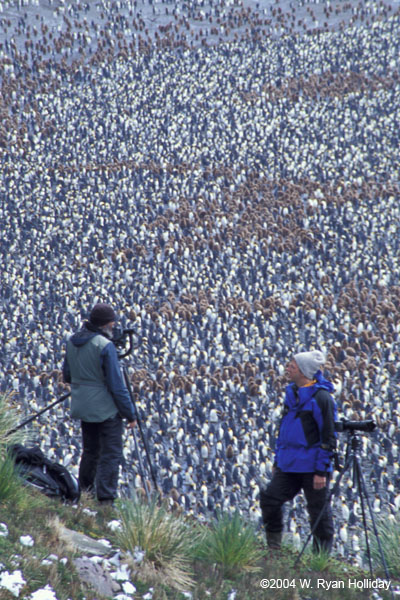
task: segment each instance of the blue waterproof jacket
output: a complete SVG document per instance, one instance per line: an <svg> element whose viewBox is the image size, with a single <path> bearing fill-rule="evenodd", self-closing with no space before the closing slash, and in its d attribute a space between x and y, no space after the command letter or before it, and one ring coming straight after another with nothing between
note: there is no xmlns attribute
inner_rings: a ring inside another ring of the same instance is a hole
<svg viewBox="0 0 400 600"><path fill-rule="evenodd" d="M299 388L294 383L287 385L283 412L277 441L275 462L276 466L284 472L313 473L320 475L325 475L332 470L332 459L336 446L336 439L335 424L337 412L336 404L331 395L334 390L333 384L324 377L319 370L314 377L316 381L313 385Z"/></svg>
<svg viewBox="0 0 400 600"><path fill-rule="evenodd" d="M71 384L71 416L86 422L102 422L119 414L130 422L136 420L135 411L129 393L122 376L115 347L112 341L104 335L102 331L94 327L89 323L85 323L82 329L73 335L67 342L67 349L63 367L63 380Z"/></svg>

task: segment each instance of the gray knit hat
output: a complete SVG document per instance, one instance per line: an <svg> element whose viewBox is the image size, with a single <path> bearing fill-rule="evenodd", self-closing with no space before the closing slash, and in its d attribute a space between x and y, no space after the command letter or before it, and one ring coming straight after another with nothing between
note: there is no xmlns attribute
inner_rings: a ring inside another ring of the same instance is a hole
<svg viewBox="0 0 400 600"><path fill-rule="evenodd" d="M325 356L322 351L317 350L313 350L315 351L303 352L295 354L293 358L296 362L300 370L306 378L311 380L317 371L322 367L326 360Z"/></svg>

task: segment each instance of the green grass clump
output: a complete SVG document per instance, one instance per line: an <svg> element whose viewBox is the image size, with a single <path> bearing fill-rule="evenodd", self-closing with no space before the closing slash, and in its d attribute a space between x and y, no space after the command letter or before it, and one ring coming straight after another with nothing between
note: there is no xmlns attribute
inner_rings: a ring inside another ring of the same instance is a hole
<svg viewBox="0 0 400 600"><path fill-rule="evenodd" d="M13 394L2 394L0 397L0 502L10 501L16 504L23 500L26 494L23 488L22 481L18 474L18 469L15 468L14 461L10 456L7 449L14 444L20 443L24 443L26 437L26 433L20 430L13 432L11 431L17 427L18 421L18 415L15 407L12 402Z"/></svg>
<svg viewBox="0 0 400 600"><path fill-rule="evenodd" d="M318 572L323 572L328 570L332 565L332 558L329 552L322 550L318 551L308 550L305 555L305 560L309 569Z"/></svg>
<svg viewBox="0 0 400 600"><path fill-rule="evenodd" d="M157 498L153 498L149 503L135 499L122 502L120 508L121 530L117 535L121 548L129 552L133 560L138 551L144 553L143 558L139 564L132 562L144 580L161 582L178 590L184 591L194 586L192 563L193 549L200 535L199 530L189 525L184 518L168 511L166 506L157 502Z"/></svg>
<svg viewBox="0 0 400 600"><path fill-rule="evenodd" d="M390 575L391 577L400 578L400 516L397 512L397 515L390 518L380 519L377 523L377 529L382 548L382 552ZM381 555L376 537L371 535L370 540L371 554L375 568L378 569L381 576L385 577L384 568L382 562Z"/></svg>
<svg viewBox="0 0 400 600"><path fill-rule="evenodd" d="M0 502L9 501L18 504L23 501L26 494L21 478L19 476L13 460L9 455L6 454L0 457Z"/></svg>
<svg viewBox="0 0 400 600"><path fill-rule="evenodd" d="M19 425L19 419L16 405L13 402L14 395L11 392L6 394L0 394L0 456L3 456L9 447L18 443L22 444L26 441L27 435L23 428L16 431L12 431Z"/></svg>
<svg viewBox="0 0 400 600"><path fill-rule="evenodd" d="M211 524L197 549L197 557L220 571L222 578L233 579L240 573L254 573L260 571L259 562L263 554L255 529L252 524L245 522L238 512L231 514L223 513Z"/></svg>

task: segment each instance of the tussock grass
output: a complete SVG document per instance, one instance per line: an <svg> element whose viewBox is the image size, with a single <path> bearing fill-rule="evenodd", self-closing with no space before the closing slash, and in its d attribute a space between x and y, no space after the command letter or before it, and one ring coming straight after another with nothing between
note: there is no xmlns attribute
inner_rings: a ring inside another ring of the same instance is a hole
<svg viewBox="0 0 400 600"><path fill-rule="evenodd" d="M27 432L23 428L19 430L12 432L19 425L19 417L17 407L13 402L14 397L14 393L5 393L0 395L0 456L4 456L8 447L18 443L23 444L27 439Z"/></svg>
<svg viewBox="0 0 400 600"><path fill-rule="evenodd" d="M14 464L14 460L6 454L0 457L0 502L9 501L19 505L23 500L25 496L25 491L23 487L23 482L19 476Z"/></svg>
<svg viewBox="0 0 400 600"><path fill-rule="evenodd" d="M177 590L184 591L194 586L192 563L193 550L194 546L201 535L200 530L188 524L184 518L168 511L165 505L159 505L155 496L149 503L135 499L121 503L119 512L122 525L121 531L117 533L118 542L123 549L130 553L132 565L136 568L141 578L151 582L158 581ZM135 563L134 558L138 551L144 553L143 558L139 564Z"/></svg>
<svg viewBox="0 0 400 600"><path fill-rule="evenodd" d="M17 411L12 402L13 398L13 394L1 394L0 397L0 502L9 501L16 503L21 502L25 496L24 489L13 460L9 455L7 451L10 446L17 443L23 443L26 439L26 433L20 430L10 433L18 425L18 416Z"/></svg>
<svg viewBox="0 0 400 600"><path fill-rule="evenodd" d="M391 577L400 578L400 514L398 514L389 519L380 518L377 522L377 528L382 547L383 555ZM379 572L383 578L385 575L380 553L378 543L374 535L370 535L370 542L371 554L375 568L380 571Z"/></svg>
<svg viewBox="0 0 400 600"><path fill-rule="evenodd" d="M331 555L327 552L323 550L316 552L310 550L306 551L306 562L309 568L314 571L321 572L321 573L327 571L332 564L332 559Z"/></svg>
<svg viewBox="0 0 400 600"><path fill-rule="evenodd" d="M232 514L226 513L220 514L207 530L196 551L197 557L206 563L213 566L220 571L222 577L233 579L240 573L255 573L260 571L259 562L263 554L255 529L252 524L249 524L236 512Z"/></svg>

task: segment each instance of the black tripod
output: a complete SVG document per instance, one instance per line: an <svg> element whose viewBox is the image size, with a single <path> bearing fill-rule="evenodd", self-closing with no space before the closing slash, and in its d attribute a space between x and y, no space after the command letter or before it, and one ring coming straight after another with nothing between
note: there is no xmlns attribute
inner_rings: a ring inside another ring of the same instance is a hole
<svg viewBox="0 0 400 600"><path fill-rule="evenodd" d="M134 407L137 420L137 423L144 448L151 476L156 491L160 496L160 492L157 481L146 440L143 430L141 421L132 391L131 384L126 366L124 364L122 369L126 386L128 390L132 403ZM118 359L120 360L131 354L134 348L133 339L134 329L126 329L121 332L114 332L114 336L113 340L116 347L121 349L118 353ZM144 474L144 470L142 458L140 451L135 429L132 429L135 445L136 453L138 457L139 467L141 477L145 490L148 501L150 501L150 492L147 481ZM126 347L126 341L128 338L128 347Z"/></svg>
<svg viewBox="0 0 400 600"><path fill-rule="evenodd" d="M135 408L135 413L137 417L137 423L145 451L148 464L155 489L160 494L156 478L145 437L143 431L141 421L132 391L130 382L126 366L123 366L123 371L125 382L131 398L131 400ZM140 473L143 483L148 501L150 501L150 491L148 488L148 483L144 475L143 461L140 452L135 429L133 428L132 430L134 438L136 452L138 457Z"/></svg>
<svg viewBox="0 0 400 600"><path fill-rule="evenodd" d="M56 400L52 403L22 422L16 427L6 433L6 437L7 436L14 433L40 416L65 400L70 396L70 392L65 394L60 398Z"/></svg>
<svg viewBox="0 0 400 600"><path fill-rule="evenodd" d="M348 429L348 438L345 456L345 464L340 470L339 476L337 478L325 501L324 505L314 524L310 533L300 553L295 562L294 567L298 564L326 509L333 495L335 495L339 487L345 472L352 469L353 477L353 485L357 486L361 509L363 526L366 542L366 546L371 578L373 578L373 571L366 515L365 503L367 505L379 551L381 560L387 580L390 582L390 577L388 569L372 509L368 496L359 458L359 451L361 447L361 441L358 435L354 429ZM392 598L394 599L393 591L391 591Z"/></svg>

